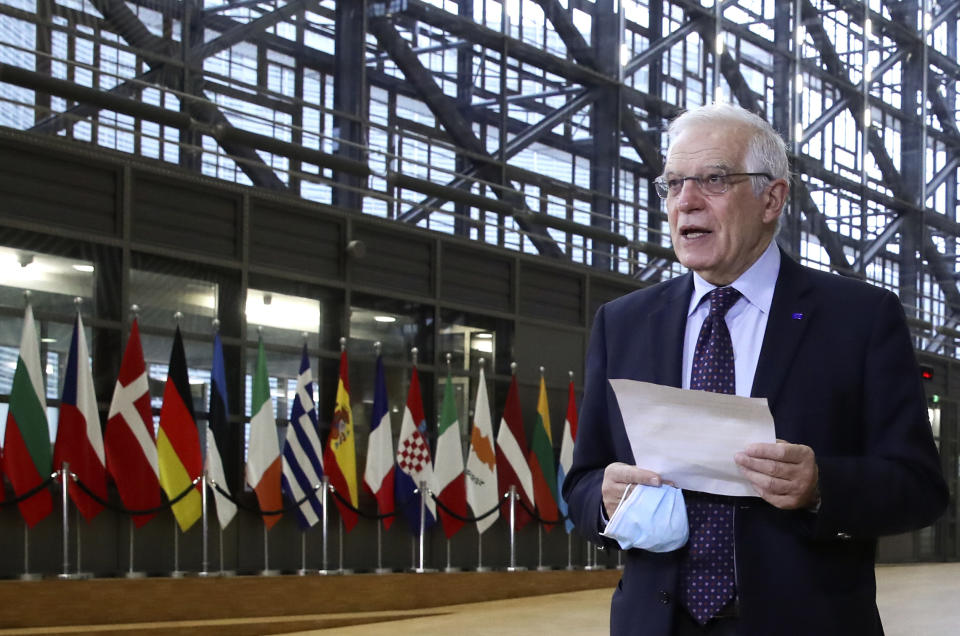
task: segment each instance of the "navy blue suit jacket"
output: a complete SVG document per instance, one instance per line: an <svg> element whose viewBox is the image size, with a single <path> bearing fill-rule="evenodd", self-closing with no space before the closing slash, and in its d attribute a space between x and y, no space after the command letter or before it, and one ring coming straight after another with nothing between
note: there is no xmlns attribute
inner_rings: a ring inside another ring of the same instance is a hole
<svg viewBox="0 0 960 636"><path fill-rule="evenodd" d="M933 522L945 508L948 495L927 416L925 395L901 304L893 293L867 284L803 267L783 255L751 395L768 398L778 438L812 447L818 460L821 501L819 512L780 510L755 497L737 499L734 522L736 571L743 634L760 636L883 634L875 600L874 561L877 537L922 527ZM690 274L626 295L602 306L596 315L587 358L585 380L573 464L562 489L577 529L591 540L612 547L616 545L598 534L603 470L611 462L635 463L609 379L624 378L681 387L682 350L687 311L693 288ZM611 634L669 636L678 597L678 567L683 549L668 553L627 550L624 573L611 601Z"/></svg>

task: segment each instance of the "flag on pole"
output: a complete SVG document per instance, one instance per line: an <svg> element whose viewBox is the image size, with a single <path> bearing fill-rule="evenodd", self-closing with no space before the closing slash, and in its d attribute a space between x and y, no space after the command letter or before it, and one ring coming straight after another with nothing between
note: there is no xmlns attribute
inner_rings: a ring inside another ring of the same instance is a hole
<svg viewBox="0 0 960 636"><path fill-rule="evenodd" d="M137 321L134 319L111 402L105 434L106 465L115 482L124 507L131 510L145 510L157 508L161 505L157 446L155 440L148 381ZM154 517L156 513L132 516L135 527L141 527Z"/></svg>
<svg viewBox="0 0 960 636"><path fill-rule="evenodd" d="M11 390L4 439L4 470L18 497L45 482L52 472L52 462L43 379L38 340L31 306L27 304L22 332L20 350ZM31 528L52 512L53 502L49 489L43 487L35 495L17 504L27 524Z"/></svg>
<svg viewBox="0 0 960 636"><path fill-rule="evenodd" d="M224 358L221 339L218 332L215 333L209 404L209 419L206 431L206 450L204 466L210 479L225 492L230 493L216 437L224 439L229 429L229 410ZM218 520L222 530L230 523L237 513L237 505L215 488L212 488Z"/></svg>
<svg viewBox="0 0 960 636"><path fill-rule="evenodd" d="M282 508L281 482L282 466L279 444L262 339L260 338L255 371L252 384L252 412L247 462L245 471L247 483L256 493L261 511L274 511ZM271 528L280 520L281 514L262 515L267 530Z"/></svg>
<svg viewBox="0 0 960 636"><path fill-rule="evenodd" d="M402 512L415 533L420 532L420 500L423 495L426 506L425 528L429 528L436 521L436 505L431 496L419 490L422 481L428 490L434 490L430 447L426 437L426 422L423 409L417 369L414 364L412 371L406 406L404 412L396 456L397 468L395 487L395 499L397 510Z"/></svg>
<svg viewBox="0 0 960 636"><path fill-rule="evenodd" d="M77 313L67 363L58 421L58 429L54 452L54 467L59 468L65 462L69 464L69 469L89 489L103 500L107 498L105 455L99 415L90 365L90 359L81 316ZM71 480L68 493L85 519L91 520L103 509L102 505L87 494Z"/></svg>
<svg viewBox="0 0 960 636"><path fill-rule="evenodd" d="M558 520L556 472L553 449L549 411L545 381L541 373L537 412L537 422L534 427L531 448L528 458L532 476L536 504L538 512L540 518L546 520ZM545 523L544 527L548 531L552 530L554 524Z"/></svg>
<svg viewBox="0 0 960 636"><path fill-rule="evenodd" d="M564 516L568 516L568 507L562 495L563 482L572 465L574 444L577 432L577 416L574 385L571 371L571 379L569 383L568 398L568 403L563 432L558 469L557 486L557 500L560 513ZM565 519L565 529L568 534L573 530L573 522L569 519Z"/></svg>
<svg viewBox="0 0 960 636"><path fill-rule="evenodd" d="M371 426L367 448L367 454L364 475L364 486L376 497L378 512L382 514L394 512L394 489L395 469L392 432L382 357L378 355L377 360ZM383 518L384 528L389 529L395 517L389 516Z"/></svg>
<svg viewBox="0 0 960 636"><path fill-rule="evenodd" d="M465 517L467 512L463 457L460 436L460 429L451 376L448 371L444 392L442 408L438 429L438 437L434 470L434 478L438 501L461 517ZM463 526L464 522L448 513L441 508L438 512L447 538L451 538Z"/></svg>
<svg viewBox="0 0 960 636"><path fill-rule="evenodd" d="M330 483L339 495L347 499L354 508L358 506L355 436L350 399L347 356L345 349L341 355L334 416L324 454L323 466ZM348 532L355 526L359 516L335 497L345 528Z"/></svg>
<svg viewBox="0 0 960 636"><path fill-rule="evenodd" d="M497 469L499 485L499 493L501 497L508 492L510 485L515 486L520 499L516 504L515 515L516 525L518 529L526 525L532 518L519 502L523 502L531 511L534 507L534 492L531 473L526 457L526 439L523 426L516 376L514 375L511 381L497 437ZM510 510L510 500L502 499L501 510L505 518L509 518Z"/></svg>
<svg viewBox="0 0 960 636"><path fill-rule="evenodd" d="M202 474L203 460L188 378L184 347L180 330L178 325L175 335L161 409L157 445L160 484L169 499L174 499L187 489ZM198 481L185 497L171 507L182 532L186 532L201 516L202 500L200 489L204 486Z"/></svg>
<svg viewBox="0 0 960 636"><path fill-rule="evenodd" d="M478 516L487 512L497 506L499 500L496 468L497 460L494 446L492 424L484 372L481 367L479 375L470 445L465 472L467 501L474 516ZM486 517L477 521L477 530L480 535L499 518L499 510Z"/></svg>
<svg viewBox="0 0 960 636"><path fill-rule="evenodd" d="M294 400L292 407L283 453L283 471L282 480L283 490L294 503L308 495L312 495L297 507L297 517L300 527L305 531L318 522L322 513L320 485L324 473L321 461L322 450L315 404L313 398L314 391L311 368L306 344L304 344Z"/></svg>

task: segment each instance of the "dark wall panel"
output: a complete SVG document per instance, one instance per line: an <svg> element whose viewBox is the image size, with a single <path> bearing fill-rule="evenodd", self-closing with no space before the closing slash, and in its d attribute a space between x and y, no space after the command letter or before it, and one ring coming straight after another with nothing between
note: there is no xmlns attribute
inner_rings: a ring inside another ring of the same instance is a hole
<svg viewBox="0 0 960 636"><path fill-rule="evenodd" d="M54 227L72 229L109 236L119 236L118 207L118 171L109 167L67 159L54 158L47 154L42 155L5 145L0 147L0 190L3 194L0 214Z"/></svg>
<svg viewBox="0 0 960 636"><path fill-rule="evenodd" d="M432 249L433 241L413 235L405 236L395 231L357 224L353 233L353 240L362 240L366 247L365 257L351 260L353 282L390 290L404 291L426 296L432 295Z"/></svg>
<svg viewBox="0 0 960 636"><path fill-rule="evenodd" d="M509 311L513 309L512 259L495 256L489 252L454 246L445 245L442 252L440 294L442 300L474 305L480 308L501 311Z"/></svg>
<svg viewBox="0 0 960 636"><path fill-rule="evenodd" d="M168 246L214 256L236 258L240 256L239 249L241 228L240 197L208 186L194 185L183 180L175 181L141 175L135 178L132 199L132 222L131 235L133 240Z"/></svg>
<svg viewBox="0 0 960 636"><path fill-rule="evenodd" d="M639 283L632 286L628 283L622 283L604 280L592 279L589 296L589 313L588 320L592 321L595 314L601 305L641 287Z"/></svg>
<svg viewBox="0 0 960 636"><path fill-rule="evenodd" d="M287 206L253 200L251 204L249 252L251 262L301 273L306 273L331 278L342 278L343 235L344 231L343 224L338 220L311 209L293 205Z"/></svg>
<svg viewBox="0 0 960 636"><path fill-rule="evenodd" d="M520 274L520 313L525 316L578 325L583 323L583 310L584 280L582 276L523 263Z"/></svg>

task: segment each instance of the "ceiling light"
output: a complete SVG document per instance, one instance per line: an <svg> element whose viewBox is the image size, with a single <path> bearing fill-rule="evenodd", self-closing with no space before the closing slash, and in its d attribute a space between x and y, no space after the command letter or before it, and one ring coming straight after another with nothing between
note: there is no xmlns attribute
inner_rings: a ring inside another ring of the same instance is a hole
<svg viewBox="0 0 960 636"><path fill-rule="evenodd" d="M95 271L94 265L84 264L72 264L73 269L79 272L87 273L91 273Z"/></svg>
<svg viewBox="0 0 960 636"><path fill-rule="evenodd" d="M494 335L488 332L479 332L474 334L475 339L476 338L483 339L492 339Z"/></svg>
<svg viewBox="0 0 960 636"><path fill-rule="evenodd" d="M393 323L397 321L397 319L395 316L383 315L375 315L374 318L375 321L381 323Z"/></svg>

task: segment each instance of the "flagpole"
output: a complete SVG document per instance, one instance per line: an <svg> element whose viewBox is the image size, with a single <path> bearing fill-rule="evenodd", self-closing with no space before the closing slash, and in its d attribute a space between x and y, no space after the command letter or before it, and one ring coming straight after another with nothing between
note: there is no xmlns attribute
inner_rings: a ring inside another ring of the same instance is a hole
<svg viewBox="0 0 960 636"><path fill-rule="evenodd" d="M30 572L29 557L29 527L24 521L24 572L19 576L20 580L41 580L41 574L35 574ZM23 294L26 307L29 308L30 304L31 290L24 290Z"/></svg>
<svg viewBox="0 0 960 636"><path fill-rule="evenodd" d="M132 517L128 517L129 531L129 568L125 575L126 578L142 578L146 575L143 571L134 571L134 540L135 536L134 529L134 522Z"/></svg>
<svg viewBox="0 0 960 636"><path fill-rule="evenodd" d="M477 572L486 572L491 569L482 565L482 542L483 534L479 529L479 521L477 522L478 538L478 564L475 570ZM478 359L478 364L480 368L478 379L478 384L484 376L483 374L485 366L485 359L482 357ZM475 403L475 414L478 407ZM473 422L476 426L476 415ZM479 394L479 386L478 388L478 396Z"/></svg>

